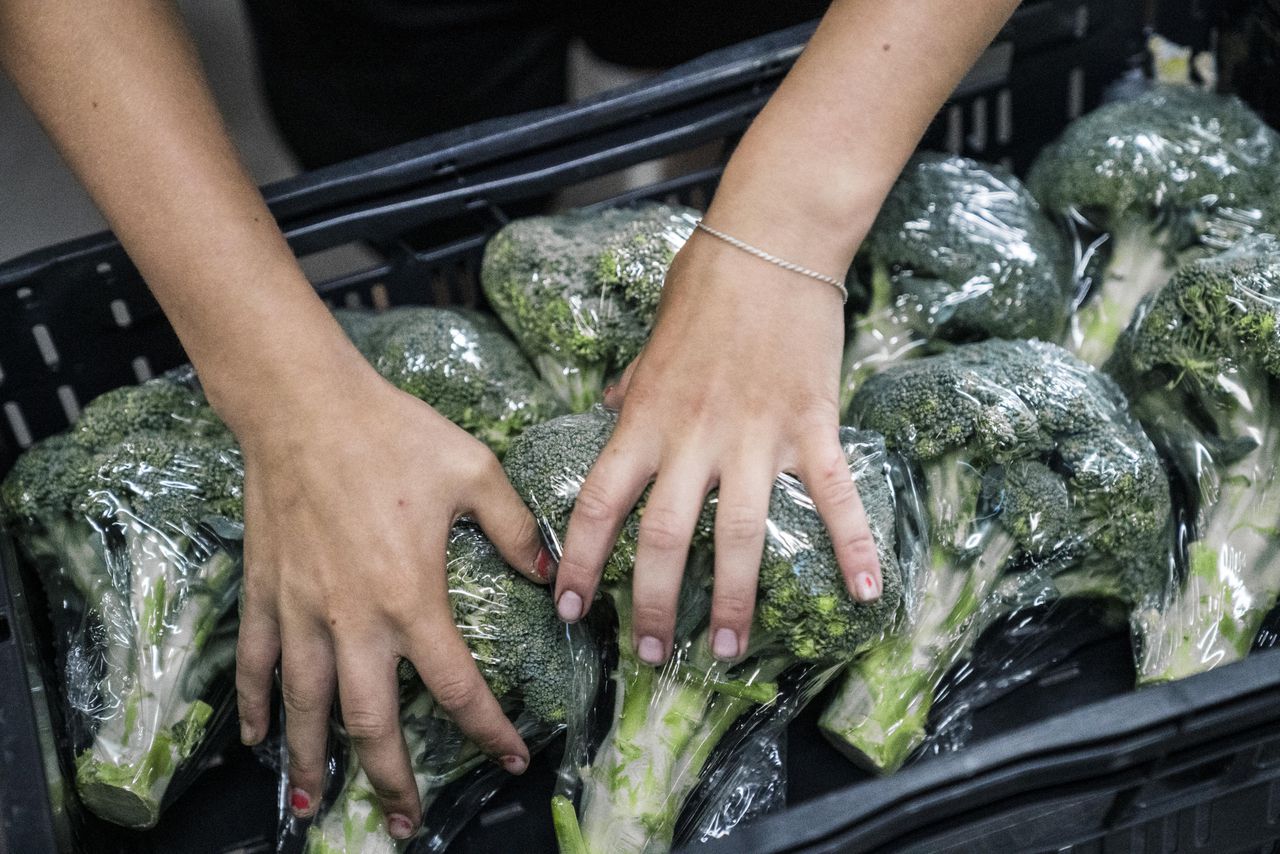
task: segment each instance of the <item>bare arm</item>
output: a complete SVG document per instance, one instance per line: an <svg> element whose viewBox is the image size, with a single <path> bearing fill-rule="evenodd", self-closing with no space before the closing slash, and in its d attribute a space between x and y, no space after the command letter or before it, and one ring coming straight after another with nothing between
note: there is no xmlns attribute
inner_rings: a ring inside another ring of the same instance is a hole
<svg viewBox="0 0 1280 854"><path fill-rule="evenodd" d="M85 0L76 3L0 0L0 61L92 195L162 305L194 362L212 403L241 440L246 464L246 587L237 660L237 682L243 739L251 744L265 736L273 669L281 659L295 811L308 815L321 795L329 710L336 689L362 764L383 798L392 835L407 836L420 820L420 805L397 723L396 658L407 657L466 731L510 770L523 770L528 752L488 691L452 621L445 589L444 551L449 525L460 513L474 513L512 565L533 574L540 545L535 524L487 449L430 409L382 381L352 347L306 281L262 199L234 152L173 6L160 0Z"/></svg>
<svg viewBox="0 0 1280 854"><path fill-rule="evenodd" d="M702 233L695 233L669 271L658 322L646 348L611 397L623 405L618 430L581 490L556 583L561 617L576 620L592 600L601 567L627 512L650 480L655 482L642 521L634 583L635 646L640 657L655 664L671 654L677 594L694 525L707 490L719 486L711 643L716 656L732 659L746 651L772 480L780 470L798 474L811 492L830 533L850 591L860 600L879 597L881 583L874 545L838 441L838 387L844 322L839 297L834 288L776 267ZM936 111L1017 6L1016 0L986 0L959 8L948 0L836 0L790 74L750 128L730 162L706 218L708 224L779 257L842 278L885 197Z"/></svg>

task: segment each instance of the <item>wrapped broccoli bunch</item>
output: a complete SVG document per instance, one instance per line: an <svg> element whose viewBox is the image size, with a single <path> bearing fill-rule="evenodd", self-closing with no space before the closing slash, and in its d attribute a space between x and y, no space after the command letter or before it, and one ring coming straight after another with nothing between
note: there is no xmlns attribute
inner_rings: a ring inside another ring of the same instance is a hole
<svg viewBox="0 0 1280 854"><path fill-rule="evenodd" d="M994 338L1035 338L1054 342L1064 338L1076 290L1070 242L1022 183L1003 167L936 153L921 153L912 158L891 190L863 244L849 278L850 290L867 305L854 319L847 334L842 410L847 407L854 392L869 375L906 357L924 354L931 342L962 342ZM856 271L862 271L870 286L860 284Z"/></svg>
<svg viewBox="0 0 1280 854"><path fill-rule="evenodd" d="M46 587L60 641L62 687L76 760L76 784L81 800L101 818L141 829L155 824L175 770L197 752L214 717L230 710L230 690L209 692L234 661L235 611L242 571L242 462L232 437L195 390L167 378L107 393L90 403L70 431L41 442L21 457L0 488L4 517Z"/></svg>
<svg viewBox="0 0 1280 854"><path fill-rule="evenodd" d="M1028 176L1031 189L1046 207L1077 224L1108 235L1102 247L1106 259L1096 279L1080 308L1073 333L1073 351L1090 364L1103 365L1142 298L1165 283L1177 262L1197 253L1219 251L1255 231L1273 232L1279 226L1274 188L1280 164L1280 137L1240 100L1184 86L1156 86L1136 98L1106 104L1072 123L1058 140L1043 150ZM1080 248L1085 262L1094 247Z"/></svg>
<svg viewBox="0 0 1280 854"><path fill-rule="evenodd" d="M576 211L559 215L519 219L505 226L487 243L481 273L482 288L492 306L546 381L575 413L587 410L599 400L607 378L619 372L640 352L654 322L667 267L692 232L699 215L692 209L647 203L635 207Z"/></svg>
<svg viewBox="0 0 1280 854"><path fill-rule="evenodd" d="M1167 543L1170 514L1168 483L1154 447L1130 416L1120 392L1110 379L1052 343L992 339L893 366L867 380L855 397L851 413L860 426L884 434L886 445L917 466L930 555L908 591L908 625L854 662L837 696L819 722L834 745L858 764L876 771L895 771L922 740L934 695L949 668L966 654L991 615L986 612L1006 571L1032 568L1054 574L1063 594L1117 598L1134 608L1157 594L1168 575Z"/></svg>
<svg viewBox="0 0 1280 854"><path fill-rule="evenodd" d="M1121 338L1109 367L1130 393L1137 416L1173 465L1188 497L1185 566L1160 603L1141 614L1140 684L1177 679L1244 658L1280 591L1280 413L1280 242L1266 234L1245 240L1228 252L1182 266L1168 283L1142 305Z"/></svg>
<svg viewBox="0 0 1280 854"><path fill-rule="evenodd" d="M852 477L856 479L876 539L884 578L884 592L878 603L859 604L849 596L821 520L800 483L788 475L777 478L771 499L750 649L730 664L712 658L709 637L709 590L714 499L708 504L691 552L678 612L675 648L670 661L658 669L641 662L633 650L631 581L641 508L630 516L603 572L601 589L617 617L617 663L610 675L617 687L610 729L582 774L583 790L577 812L566 798L557 799L554 813L563 852L661 852L670 848L682 807L702 776L714 751L736 724L754 712L765 715L783 706L779 679L793 675L792 684L831 678L840 663L882 638L892 625L900 600L902 584L897 549L895 498L887 457L880 437L849 430L841 433ZM613 430L614 418L600 410L561 418L530 429L514 443L503 463L512 482L550 534L563 538L580 486Z"/></svg>
<svg viewBox="0 0 1280 854"><path fill-rule="evenodd" d="M588 709L578 699L589 695L574 681L595 652L580 629L563 625L556 615L549 589L527 580L507 566L495 548L478 529L466 522L454 526L447 549L448 595L454 619L486 681L533 751L554 735L581 722ZM348 750L338 794L323 805L307 834L306 850L315 854L381 854L406 850L440 850L478 804L474 798L449 805L443 824L427 829L414 840L401 842L391 837L371 783ZM400 720L425 814L448 785L472 774L488 759L445 715L410 664L401 662ZM501 771L494 766L481 784L496 788Z"/></svg>
<svg viewBox="0 0 1280 854"><path fill-rule="evenodd" d="M546 383L541 381L525 357L493 318L478 312L457 308L407 307L378 312L342 309L334 315L364 356L382 376L398 388L430 404L443 416L472 434L501 456L511 439L531 424L539 423L562 413L564 408Z"/></svg>

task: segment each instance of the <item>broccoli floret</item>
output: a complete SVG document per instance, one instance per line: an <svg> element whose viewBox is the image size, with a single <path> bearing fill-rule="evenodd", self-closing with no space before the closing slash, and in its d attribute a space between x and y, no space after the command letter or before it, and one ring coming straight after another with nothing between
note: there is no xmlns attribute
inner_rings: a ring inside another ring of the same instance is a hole
<svg viewBox="0 0 1280 854"><path fill-rule="evenodd" d="M893 366L867 380L855 397L852 412L859 425L885 434L887 446L919 467L930 549L927 565L910 591L909 625L854 663L840 692L819 723L835 745L861 765L881 772L897 769L922 738L935 687L953 663L965 655L981 628L978 616L1005 570L1032 560L1055 572L1065 594L1120 597L1131 604L1160 583L1165 565L1160 556L1170 516L1168 487L1155 449L1129 414L1114 382L1053 344L994 339Z"/></svg>
<svg viewBox="0 0 1280 854"><path fill-rule="evenodd" d="M843 411L864 378L905 356L922 354L931 341L962 342L991 338L1037 338L1053 342L1064 336L1076 288L1069 241L1018 179L1002 167L949 155L922 153L911 159L889 194L863 244L853 270L869 268L870 288L860 295L866 306L849 329L845 358ZM851 269L850 282L855 293L861 290Z"/></svg>
<svg viewBox="0 0 1280 854"><path fill-rule="evenodd" d="M198 747L214 709L202 698L211 682L230 667L234 654L234 607L240 587L243 520L242 466L239 453L224 426L192 391L155 381L134 389L112 392L93 401L69 433L43 441L22 456L0 489L6 518L41 577L51 599L81 613L82 621L67 628L64 683L77 750L76 781L82 802L103 818L134 828L154 825L174 769Z"/></svg>
<svg viewBox="0 0 1280 854"><path fill-rule="evenodd" d="M345 309L339 319L361 351L381 375L398 388L432 405L439 413L487 444L499 456L513 437L531 424L539 423L562 413L564 408L547 385L541 381L523 355L495 321L479 313L462 309L416 307L394 309L378 314L363 314Z"/></svg>
<svg viewBox="0 0 1280 854"><path fill-rule="evenodd" d="M476 528L464 522L452 530L447 556L448 591L454 620L488 684L527 742L539 745L577 713L573 648L564 625L559 621L548 588L531 583L508 567L490 541ZM485 756L440 709L410 664L402 661L400 719L425 813L448 784L466 775L485 761ZM308 832L307 851L317 854L349 854L404 850L409 844L393 840L385 829L385 819L371 782L349 757L346 777L337 798L326 806Z"/></svg>
<svg viewBox="0 0 1280 854"><path fill-rule="evenodd" d="M1180 583L1172 584L1164 600L1141 614L1138 676L1140 684L1176 679L1245 657L1264 617L1280 593L1280 486L1276 481L1280 442L1277 389L1280 378L1280 241L1265 235L1252 237L1220 256L1198 260L1180 267L1168 284L1144 302L1118 343L1110 367L1133 398L1135 413L1170 460L1187 490L1191 531Z"/></svg>
<svg viewBox="0 0 1280 854"><path fill-rule="evenodd" d="M771 499L755 620L746 656L734 663L717 662L710 654L708 581L714 496L698 527L681 597L675 651L668 663L656 669L639 661L631 645L631 577L640 509L631 515L606 566L600 591L611 603L618 620L618 663L612 677L618 687L611 728L584 774L584 791L577 819L567 804L558 803L555 814L562 845L569 850L621 852L664 849L670 845L680 809L724 735L747 711L776 702L778 676L807 664L845 661L880 638L891 625L901 597L901 575L897 558L894 503L883 446L879 437L847 430L841 437L876 535L885 582L883 596L874 604L858 604L848 595L823 525L801 484L789 476L778 477ZM580 485L612 432L613 417L599 410L533 427L513 443L504 463L512 483L542 522L552 540L563 537Z"/></svg>
<svg viewBox="0 0 1280 854"><path fill-rule="evenodd" d="M645 203L637 207L587 211L515 220L496 234L487 244L481 271L482 287L492 306L545 379L574 412L584 411L599 400L607 376L620 371L640 352L653 323L667 267L692 230L698 214L690 209Z"/></svg>
<svg viewBox="0 0 1280 854"><path fill-rule="evenodd" d="M1107 233L1105 268L1078 313L1072 347L1084 361L1102 366L1142 298L1165 283L1177 261L1189 252L1221 250L1238 238L1264 226L1261 200L1273 191L1278 163L1277 134L1240 100L1184 86L1158 86L1133 99L1106 104L1072 123L1059 140L1044 149L1031 170L1028 184L1047 209Z"/></svg>

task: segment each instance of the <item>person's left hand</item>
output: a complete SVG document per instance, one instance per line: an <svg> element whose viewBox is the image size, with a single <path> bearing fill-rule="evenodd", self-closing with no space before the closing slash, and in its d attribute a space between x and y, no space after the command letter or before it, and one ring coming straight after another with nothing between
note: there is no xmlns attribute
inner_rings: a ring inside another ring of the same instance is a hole
<svg viewBox="0 0 1280 854"><path fill-rule="evenodd" d="M747 650L771 489L779 471L794 473L805 484L828 529L847 585L857 600L877 599L882 584L875 546L838 437L838 391L843 334L843 312L839 294L829 286L774 266L698 231L678 254L669 272L657 324L647 345L605 401L620 411L618 427L582 486L569 526L555 585L560 617L571 622L584 616L592 601L602 567L627 515L649 482L654 485L641 519L634 577L634 641L640 660L658 665L671 655L677 600L692 535L707 492L719 487L715 524L715 574L711 621L712 652L720 659L735 659Z"/></svg>

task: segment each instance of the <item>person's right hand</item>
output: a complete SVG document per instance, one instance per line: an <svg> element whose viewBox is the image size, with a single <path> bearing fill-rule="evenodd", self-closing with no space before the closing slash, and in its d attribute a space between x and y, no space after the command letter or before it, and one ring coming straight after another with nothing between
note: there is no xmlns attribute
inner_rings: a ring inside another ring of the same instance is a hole
<svg viewBox="0 0 1280 854"><path fill-rule="evenodd" d="M399 657L412 662L432 694L466 734L511 773L523 772L529 751L487 687L454 624L447 596L445 552L451 525L462 514L476 519L512 567L543 583L551 560L542 548L535 520L509 483L496 457L482 444L419 401L396 390L369 369L340 384L327 377L318 403L283 402L260 426L239 431L245 459L245 588L237 657L237 690L243 742L256 744L267 732L274 667L280 659L289 754L290 805L296 816L312 815L323 790L329 715L336 688L344 723L359 759L381 801L392 837L408 838L421 821L421 806L398 718L397 665Z"/></svg>

